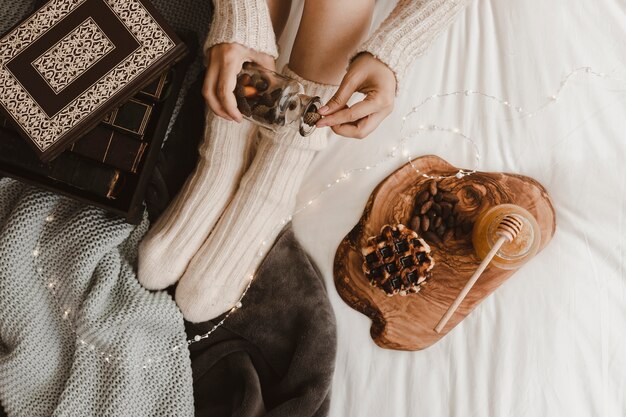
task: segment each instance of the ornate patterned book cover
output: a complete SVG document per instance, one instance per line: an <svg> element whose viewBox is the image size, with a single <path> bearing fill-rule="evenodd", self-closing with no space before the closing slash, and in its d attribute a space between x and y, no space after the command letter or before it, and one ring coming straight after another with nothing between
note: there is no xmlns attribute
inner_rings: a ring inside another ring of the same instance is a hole
<svg viewBox="0 0 626 417"><path fill-rule="evenodd" d="M42 160L51 160L105 117L107 113L151 81L159 73L183 57L187 48L146 0L51 0L0 39L0 110L35 150Z"/></svg>

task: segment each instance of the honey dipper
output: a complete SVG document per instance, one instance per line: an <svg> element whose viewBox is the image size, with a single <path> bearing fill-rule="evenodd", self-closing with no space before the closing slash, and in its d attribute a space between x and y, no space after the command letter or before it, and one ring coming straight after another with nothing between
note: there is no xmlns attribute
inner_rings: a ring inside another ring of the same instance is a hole
<svg viewBox="0 0 626 417"><path fill-rule="evenodd" d="M463 288L452 304L448 309L435 328L435 332L440 333L457 309L488 265L500 249L503 244L512 242L519 234L523 227L523 223L516 216L510 215L506 215L501 221L497 228L495 233L499 238L490 251L483 260L475 272Z"/></svg>

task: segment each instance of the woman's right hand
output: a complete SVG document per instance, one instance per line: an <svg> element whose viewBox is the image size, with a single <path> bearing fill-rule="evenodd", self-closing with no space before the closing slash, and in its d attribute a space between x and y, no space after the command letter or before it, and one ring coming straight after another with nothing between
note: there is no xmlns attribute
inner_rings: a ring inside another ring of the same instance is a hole
<svg viewBox="0 0 626 417"><path fill-rule="evenodd" d="M234 92L236 85L237 77L245 62L254 62L271 70L275 70L275 61L270 55L264 54L236 43L223 43L212 46L207 53L207 70L203 90L203 95L212 111L219 116L232 121L241 122L242 116L238 109Z"/></svg>

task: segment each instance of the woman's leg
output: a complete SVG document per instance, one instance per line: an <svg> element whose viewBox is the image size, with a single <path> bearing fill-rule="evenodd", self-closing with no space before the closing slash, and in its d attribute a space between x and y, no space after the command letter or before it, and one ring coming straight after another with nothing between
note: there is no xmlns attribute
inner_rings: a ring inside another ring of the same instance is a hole
<svg viewBox="0 0 626 417"><path fill-rule="evenodd" d="M306 171L316 152L326 145L327 129L319 129L309 137L303 139L295 130L287 129L277 133L260 128L260 140L253 162L245 174L235 196L209 237L190 263L176 290L176 300L188 321L199 322L209 320L235 307L250 278L263 258L259 254L269 249L283 226L283 221L288 220L295 207L296 196ZM324 102L331 97L337 87L326 83L338 84L346 68L349 58L367 32L373 7L373 0L307 0L290 64L299 69L300 73L286 66L284 73L302 82L308 95L319 95Z"/></svg>
<svg viewBox="0 0 626 417"><path fill-rule="evenodd" d="M245 120L240 123L231 122L219 117L207 110L206 117L205 138L199 149L199 161L195 171L188 179L184 186L157 223L153 225L141 244L139 250L139 268L138 277L143 286L149 289L163 289L177 282L187 268L191 259L208 237L219 218L237 190L240 180L249 163L253 140L256 136L251 123ZM267 0L277 39L283 29L289 15L292 0Z"/></svg>
<svg viewBox="0 0 626 417"><path fill-rule="evenodd" d="M331 84L338 85L341 81L348 65L351 56L367 34L370 27L375 0L307 0L305 4L302 18L289 61L289 67L303 78L324 84Z"/></svg>
<svg viewBox="0 0 626 417"><path fill-rule="evenodd" d="M292 4L292 0L267 0L268 7L277 42L280 38L283 32L290 14Z"/></svg>

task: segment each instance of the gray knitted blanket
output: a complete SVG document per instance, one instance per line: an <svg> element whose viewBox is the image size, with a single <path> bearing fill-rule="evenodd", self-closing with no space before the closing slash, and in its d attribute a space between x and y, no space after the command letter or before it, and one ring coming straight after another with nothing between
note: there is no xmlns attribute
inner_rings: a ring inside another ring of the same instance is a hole
<svg viewBox="0 0 626 417"><path fill-rule="evenodd" d="M193 395L190 363L182 317L171 297L165 293L149 293L138 284L134 270L137 243L147 228L147 221L136 228L109 217L103 212L7 179L1 179L0 188L0 400L9 416L193 416Z"/></svg>

